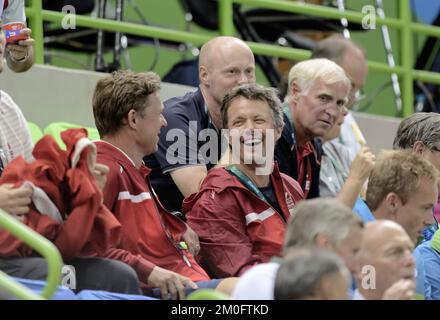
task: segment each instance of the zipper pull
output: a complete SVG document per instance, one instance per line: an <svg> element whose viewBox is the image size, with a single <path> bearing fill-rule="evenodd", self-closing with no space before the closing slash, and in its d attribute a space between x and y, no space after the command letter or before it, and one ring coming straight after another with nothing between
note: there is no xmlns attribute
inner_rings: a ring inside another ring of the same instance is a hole
<svg viewBox="0 0 440 320"><path fill-rule="evenodd" d="M188 266L189 267L191 268L191 264L189 260L185 254L186 253L182 253L183 257L183 259Z"/></svg>

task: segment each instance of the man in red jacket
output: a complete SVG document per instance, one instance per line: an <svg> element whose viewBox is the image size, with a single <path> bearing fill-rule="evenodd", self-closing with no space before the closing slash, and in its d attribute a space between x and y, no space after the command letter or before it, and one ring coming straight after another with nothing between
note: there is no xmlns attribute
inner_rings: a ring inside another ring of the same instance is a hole
<svg viewBox="0 0 440 320"><path fill-rule="evenodd" d="M189 224L199 235L202 248L201 254L203 265L212 277L239 276L257 263L267 262L272 257L280 254L287 222L292 214L295 204L305 197L299 184L292 178L279 172L277 164L273 164L274 145L281 135L284 126L281 104L273 90L257 85L251 84L238 87L230 91L223 99L221 110L223 128L230 130L232 157L232 166L220 167L210 170L202 185L201 190L183 201L183 209L187 214Z"/></svg>
<svg viewBox="0 0 440 320"><path fill-rule="evenodd" d="M96 143L98 152L97 161L110 167L104 192L104 203L111 210L122 225L122 235L120 247L132 255L112 254L108 258L118 259L132 266L137 272L141 282L151 288L159 288L163 298L168 298L169 293L174 298L185 296L185 289L196 289L203 286L216 287L220 280L209 281L209 277L196 261L194 257L200 250L197 235L181 220L166 210L159 201L150 185L148 178L150 171L143 163L143 157L153 153L157 147L159 130L167 124L162 114L163 106L159 96L160 78L154 73L135 73L127 71L119 71L98 81L93 98L93 108L95 123L102 140Z"/></svg>

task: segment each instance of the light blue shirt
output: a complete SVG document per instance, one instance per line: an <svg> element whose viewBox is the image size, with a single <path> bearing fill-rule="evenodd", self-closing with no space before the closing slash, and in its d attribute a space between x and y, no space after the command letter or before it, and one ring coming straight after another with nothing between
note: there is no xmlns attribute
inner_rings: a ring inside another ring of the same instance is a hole
<svg viewBox="0 0 440 320"><path fill-rule="evenodd" d="M376 219L371 211L368 207L364 200L360 197L358 197L358 198L353 209L353 212L357 214L362 220L365 223L373 221L377 220Z"/></svg>

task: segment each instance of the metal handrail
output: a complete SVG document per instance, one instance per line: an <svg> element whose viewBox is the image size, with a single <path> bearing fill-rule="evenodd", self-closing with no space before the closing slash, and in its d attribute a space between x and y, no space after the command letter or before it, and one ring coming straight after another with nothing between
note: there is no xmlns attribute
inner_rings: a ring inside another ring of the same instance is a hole
<svg viewBox="0 0 440 320"><path fill-rule="evenodd" d="M412 33L416 32L425 35L440 37L440 28L412 22L409 1L400 1L399 19L393 18L376 18L376 26L386 25L400 30L401 52L401 65L391 67L384 63L373 61L368 61L369 70L397 74L401 78L402 84L403 116L409 116L413 111L413 81L418 80L433 83L440 84L440 74L422 70L413 70L413 63L414 52L412 44ZM233 35L234 31L232 10L234 3L272 9L281 11L339 19L344 18L351 22L361 23L365 17L362 13L351 11L340 12L337 8L331 8L298 2L267 0L219 0L219 29L221 35ZM141 25L127 22L119 22L86 16L76 15L76 24L79 26L105 30L174 41L189 42L198 45L205 43L211 37L194 33L158 27ZM31 0L31 7L26 8L26 14L30 19L30 23L36 42L36 63L43 63L43 31L42 27L43 21L50 21L60 23L66 15L60 12L42 10L42 0ZM255 54L274 56L291 59L302 60L310 57L310 51L252 42L247 43Z"/></svg>
<svg viewBox="0 0 440 320"><path fill-rule="evenodd" d="M16 237L18 238L31 247L47 260L48 264L48 269L47 284L43 290L40 297L34 294L28 289L1 273L0 274L0 288L8 292L8 293L23 299L49 299L57 289L61 279L61 275L62 259L56 247L48 240L39 234L18 221L0 208L0 227L6 230Z"/></svg>

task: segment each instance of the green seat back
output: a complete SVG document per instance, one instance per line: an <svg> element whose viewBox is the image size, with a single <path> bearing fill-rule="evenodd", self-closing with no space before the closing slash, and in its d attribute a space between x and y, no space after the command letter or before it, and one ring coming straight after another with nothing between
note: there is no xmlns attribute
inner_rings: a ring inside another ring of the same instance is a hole
<svg viewBox="0 0 440 320"><path fill-rule="evenodd" d="M43 135L43 133L40 127L36 124L32 122L27 121L27 125L31 135L32 141L35 144Z"/></svg>
<svg viewBox="0 0 440 320"><path fill-rule="evenodd" d="M187 300L228 300L229 298L227 295L221 292L213 290L214 289L198 289L187 296Z"/></svg>
<svg viewBox="0 0 440 320"><path fill-rule="evenodd" d="M44 130L44 134L48 134L52 136L57 142L61 148L65 150L66 148L64 143L62 140L60 135L62 131L64 131L68 129L77 128L83 128L87 129L88 133L88 136L90 140L99 140L100 138L98 131L96 128L86 127L80 125L64 122L56 122L48 125Z"/></svg>

